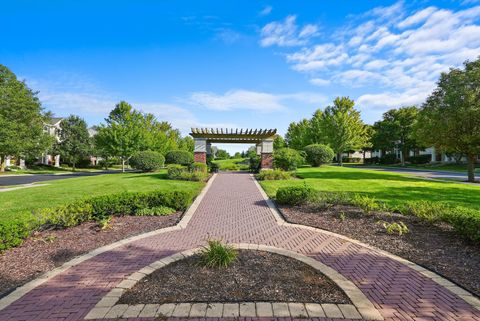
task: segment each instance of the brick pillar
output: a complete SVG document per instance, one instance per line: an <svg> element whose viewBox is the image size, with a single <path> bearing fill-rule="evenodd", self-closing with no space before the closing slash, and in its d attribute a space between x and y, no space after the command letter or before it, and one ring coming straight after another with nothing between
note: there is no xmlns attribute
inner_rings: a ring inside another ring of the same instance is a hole
<svg viewBox="0 0 480 321"><path fill-rule="evenodd" d="M273 167L273 139L266 139L261 142L261 169L272 169Z"/></svg>
<svg viewBox="0 0 480 321"><path fill-rule="evenodd" d="M261 169L272 169L273 167L273 154L271 153L262 153L261 156Z"/></svg>
<svg viewBox="0 0 480 321"><path fill-rule="evenodd" d="M202 138L195 138L194 141L195 145L194 152L194 160L195 162L206 163L207 144L207 140Z"/></svg>
<svg viewBox="0 0 480 321"><path fill-rule="evenodd" d="M206 152L195 152L194 155L194 162L202 163L206 163Z"/></svg>

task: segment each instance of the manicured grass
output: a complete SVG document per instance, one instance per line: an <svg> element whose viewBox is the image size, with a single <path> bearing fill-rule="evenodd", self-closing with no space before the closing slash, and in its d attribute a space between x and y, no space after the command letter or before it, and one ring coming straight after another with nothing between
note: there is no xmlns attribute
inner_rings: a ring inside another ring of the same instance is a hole
<svg viewBox="0 0 480 321"><path fill-rule="evenodd" d="M467 174L467 165L463 164L459 165L455 164L430 164L418 165L408 164L404 166L398 165L380 165L378 166L385 167L402 168L406 168L426 170L432 170L457 172L461 172ZM480 174L480 164L476 164L476 173ZM363 164L359 164L360 167Z"/></svg>
<svg viewBox="0 0 480 321"><path fill-rule="evenodd" d="M108 174L90 177L83 177L52 181L46 182L47 186L36 187L4 192L0 193L0 221L5 220L28 218L33 210L67 204L75 200L91 197L115 193L140 191L145 192L155 190L183 190L198 194L205 183L199 182L179 181L167 179L165 169L157 173L137 174L139 173L128 173Z"/></svg>
<svg viewBox="0 0 480 321"><path fill-rule="evenodd" d="M383 172L356 168L329 166L317 168L299 168L296 175L301 179L294 180L262 181L260 183L270 197L274 197L278 188L280 187L306 184L318 190L325 191L360 193L373 197L393 207L403 204L407 201L438 201L447 202L451 205L459 205L471 208L480 209L480 187L452 182L442 182L412 178L400 173Z"/></svg>
<svg viewBox="0 0 480 321"><path fill-rule="evenodd" d="M239 159L235 159L215 160L213 162L219 165L219 170L223 171L230 170L248 170L249 168L248 160L244 158L237 158Z"/></svg>

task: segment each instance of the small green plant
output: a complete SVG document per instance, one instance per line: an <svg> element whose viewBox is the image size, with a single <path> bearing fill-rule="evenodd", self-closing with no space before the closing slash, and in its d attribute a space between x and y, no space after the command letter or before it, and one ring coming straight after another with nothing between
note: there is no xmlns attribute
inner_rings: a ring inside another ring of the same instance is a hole
<svg viewBox="0 0 480 321"><path fill-rule="evenodd" d="M145 208L138 210L136 213L137 216L166 216L174 213L176 210L172 208L165 206L156 206L158 207Z"/></svg>
<svg viewBox="0 0 480 321"><path fill-rule="evenodd" d="M434 203L429 201L408 201L401 209L401 213L408 215L412 215L420 218L429 222L435 222L441 220L444 215L444 213L449 211L449 208L445 204L438 202Z"/></svg>
<svg viewBox="0 0 480 321"><path fill-rule="evenodd" d="M208 244L204 247L200 253L200 264L205 267L210 268L223 268L227 267L236 260L237 256L237 251L231 246L223 243L219 240L208 240Z"/></svg>
<svg viewBox="0 0 480 321"><path fill-rule="evenodd" d="M103 230L110 229L111 227L112 216L106 216L108 217L99 218L97 221L97 223L100 229Z"/></svg>
<svg viewBox="0 0 480 321"><path fill-rule="evenodd" d="M341 211L343 212L340 212L339 217L342 222L344 222L346 220L346 216L345 212Z"/></svg>
<svg viewBox="0 0 480 321"><path fill-rule="evenodd" d="M308 203L314 200L316 196L317 192L312 188L306 185L301 186L293 186L283 187L278 189L276 195L276 199L279 204L292 205L299 205Z"/></svg>
<svg viewBox="0 0 480 321"><path fill-rule="evenodd" d="M409 233L409 229L406 225L406 224L401 221L397 222L391 222L391 223L384 221L379 221L379 222L385 229L388 234L397 234L400 236Z"/></svg>
<svg viewBox="0 0 480 321"><path fill-rule="evenodd" d="M378 210L381 208L380 204L375 200L377 199L368 196L357 194L356 194L352 197L351 202L351 204L355 206L359 207L367 214L373 211Z"/></svg>

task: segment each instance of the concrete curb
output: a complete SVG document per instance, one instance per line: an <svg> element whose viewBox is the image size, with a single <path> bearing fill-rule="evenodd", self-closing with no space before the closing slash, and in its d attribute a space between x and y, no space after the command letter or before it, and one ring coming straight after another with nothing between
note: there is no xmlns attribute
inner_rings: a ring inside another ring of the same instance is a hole
<svg viewBox="0 0 480 321"><path fill-rule="evenodd" d="M298 224L288 223L283 217L273 202L269 197L255 178L254 175L251 175L254 182L279 225L284 226L294 227L317 232L333 236L361 246L401 263L418 272L424 276L447 289L451 292L456 295L475 308L480 311L480 300L471 293L458 286L452 282L433 272L410 261L390 253L345 236L328 231L313 227Z"/></svg>
<svg viewBox="0 0 480 321"><path fill-rule="evenodd" d="M188 209L179 223L173 226L134 236L115 242L93 250L87 253L77 257L52 270L45 273L39 277L19 287L6 296L0 299L0 311L4 309L11 304L35 288L61 273L63 273L71 267L77 265L102 253L106 252L123 245L148 237L183 229L187 225L201 201L212 184L217 174L214 174Z"/></svg>
<svg viewBox="0 0 480 321"><path fill-rule="evenodd" d="M237 317L242 315L240 304L244 307L243 317L273 317L280 314L290 317L328 317L352 319L384 320L380 313L370 301L355 284L347 279L335 270L320 262L303 254L271 246L241 243L230 244L238 249L265 251L289 257L300 261L314 268L329 278L343 290L354 304L324 304L276 302L272 304L268 302L258 303L210 303L206 304L174 303L159 305L156 311L149 305L130 305L116 304L125 291L135 286L142 278L167 265L195 254L202 248L198 248L179 252L159 260L135 272L124 279L94 306L84 319L95 319L132 316L136 318L140 314L149 317L158 317L156 313L160 308L167 305L172 308L172 316L179 317L202 317L206 316L209 305L214 305L219 317ZM148 307L149 313L142 311ZM116 312L122 310L122 315ZM287 304L288 308L283 307Z"/></svg>

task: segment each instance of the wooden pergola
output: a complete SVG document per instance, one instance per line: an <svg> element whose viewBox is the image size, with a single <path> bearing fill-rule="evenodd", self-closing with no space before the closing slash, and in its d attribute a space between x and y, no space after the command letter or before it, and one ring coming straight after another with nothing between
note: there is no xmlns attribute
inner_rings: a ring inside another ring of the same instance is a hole
<svg viewBox="0 0 480 321"><path fill-rule="evenodd" d="M211 153L211 143L240 143L255 144L257 149L257 154L261 155L261 168L272 168L273 139L277 131L276 129L254 129L202 128L191 128L191 132L190 135L195 139L195 162L206 162L206 155Z"/></svg>

